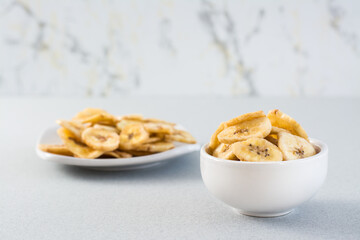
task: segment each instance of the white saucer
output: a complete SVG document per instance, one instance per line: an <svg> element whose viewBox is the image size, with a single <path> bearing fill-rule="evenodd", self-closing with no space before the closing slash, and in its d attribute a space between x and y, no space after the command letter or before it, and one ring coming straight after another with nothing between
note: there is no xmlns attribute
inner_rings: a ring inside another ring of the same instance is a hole
<svg viewBox="0 0 360 240"><path fill-rule="evenodd" d="M117 159L113 158L103 159L86 159L60 155L45 152L41 150L36 146L36 151L38 156L43 159L63 164L90 168L100 170L111 170L115 171L122 170L129 170L145 168L156 166L171 160L176 157L190 153L196 151L200 150L200 145L196 144L188 144L175 142L175 148L167 151L150 155L130 158L123 158ZM57 126L53 126L46 129L42 134L39 139L38 144L61 144L62 142L58 135L56 131L59 127Z"/></svg>

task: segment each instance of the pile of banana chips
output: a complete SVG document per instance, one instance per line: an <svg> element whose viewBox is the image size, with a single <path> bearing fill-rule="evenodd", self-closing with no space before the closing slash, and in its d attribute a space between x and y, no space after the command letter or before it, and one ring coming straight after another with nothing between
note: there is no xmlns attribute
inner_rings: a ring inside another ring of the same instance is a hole
<svg viewBox="0 0 360 240"><path fill-rule="evenodd" d="M87 108L80 112L71 120L56 120L61 127L56 131L64 144L59 145L47 144L40 144L38 148L43 151L56 154L88 159L103 158L127 158L152 154L165 151L174 148L174 141L192 144L197 142L190 133L176 128L176 124L158 119L150 118L145 118L141 115L135 114L131 115L117 116L112 115L104 110L95 108Z"/></svg>
<svg viewBox="0 0 360 240"><path fill-rule="evenodd" d="M309 141L308 136L303 128L294 119L277 109L269 111L267 115L260 111L244 114L221 124L212 136L208 148L209 153L216 157L229 160L236 160L254 162L279 161L292 160L309 157L316 154L316 150Z"/></svg>

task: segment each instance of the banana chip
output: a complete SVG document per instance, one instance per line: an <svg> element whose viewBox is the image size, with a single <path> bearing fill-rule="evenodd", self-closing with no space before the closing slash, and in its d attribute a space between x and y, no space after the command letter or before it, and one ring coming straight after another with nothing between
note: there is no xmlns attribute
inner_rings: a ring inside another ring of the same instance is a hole
<svg viewBox="0 0 360 240"><path fill-rule="evenodd" d="M170 125L162 123L145 123L144 126L147 132L148 131L150 133L158 133L169 134L169 135L173 134L175 129Z"/></svg>
<svg viewBox="0 0 360 240"><path fill-rule="evenodd" d="M69 156L73 156L73 153L70 151L68 149L64 144L59 145L51 144L39 144L38 147L41 150L45 152L62 155Z"/></svg>
<svg viewBox="0 0 360 240"><path fill-rule="evenodd" d="M154 118L149 118L142 120L146 123L161 123L173 126L177 125L176 124L171 122L166 121Z"/></svg>
<svg viewBox="0 0 360 240"><path fill-rule="evenodd" d="M214 150L213 155L213 156L224 159L231 160L238 160L234 153L233 152L231 146L231 144L226 144L222 143Z"/></svg>
<svg viewBox="0 0 360 240"><path fill-rule="evenodd" d="M81 136L82 132L85 128L80 122L73 120L74 121L58 120L57 119L56 123L72 132L76 137L77 140L81 141Z"/></svg>
<svg viewBox="0 0 360 240"><path fill-rule="evenodd" d="M265 139L277 146L278 146L278 135L276 134L269 134L269 135L265 137Z"/></svg>
<svg viewBox="0 0 360 240"><path fill-rule="evenodd" d="M163 142L149 143L140 145L135 148L134 150L138 151L153 152L161 152L169 150L175 147L173 143L171 142L165 142L165 141Z"/></svg>
<svg viewBox="0 0 360 240"><path fill-rule="evenodd" d="M102 157L107 158L107 157L120 158L131 158L132 156L132 154L126 152L118 151L113 151L109 152L105 152L102 156Z"/></svg>
<svg viewBox="0 0 360 240"><path fill-rule="evenodd" d="M83 121L81 120L87 119L95 115L103 113L106 113L106 111L102 109L96 108L86 108L77 114L73 119L74 120Z"/></svg>
<svg viewBox="0 0 360 240"><path fill-rule="evenodd" d="M120 143L125 144L135 145L139 145L145 142L149 139L149 133L147 132L142 124L129 124L125 126L124 126L120 134Z"/></svg>
<svg viewBox="0 0 360 240"><path fill-rule="evenodd" d="M170 141L174 141L181 142L185 143L192 144L196 143L196 141L194 137L188 132L181 130L176 129L174 133L175 134L169 135L165 135L165 140Z"/></svg>
<svg viewBox="0 0 360 240"><path fill-rule="evenodd" d="M142 114L127 114L129 115L124 115L120 117L120 119L129 120L133 120L142 121L144 119Z"/></svg>
<svg viewBox="0 0 360 240"><path fill-rule="evenodd" d="M270 119L272 126L285 129L289 131L291 133L298 136L303 138L309 141L308 136L304 129L302 128L300 124L295 121L294 119L277 109L276 109L269 111L267 117Z"/></svg>
<svg viewBox="0 0 360 240"><path fill-rule="evenodd" d="M282 153L278 147L264 139L260 138L251 138L245 141L234 143L232 146L232 150L236 157L242 161L258 162L277 161L282 161L283 159Z"/></svg>
<svg viewBox="0 0 360 240"><path fill-rule="evenodd" d="M115 132L99 128L90 127L90 128L85 129L82 134L81 137L84 143L85 143L90 147L97 150L104 151L112 151L118 148L120 140L119 135Z"/></svg>
<svg viewBox="0 0 360 240"><path fill-rule="evenodd" d="M124 152L131 154L131 155L136 157L139 156L145 156L153 154L152 152L144 151L128 150L127 150Z"/></svg>
<svg viewBox="0 0 360 240"><path fill-rule="evenodd" d="M77 140L75 135L70 131L64 128L60 128L57 132L60 137L69 151L70 151L76 156L80 158L93 159L98 157L102 155L104 151L95 150L82 143Z"/></svg>
<svg viewBox="0 0 360 240"><path fill-rule="evenodd" d="M226 125L225 122L222 122L217 129L213 134L211 137L209 145L209 147L208 147L211 154L220 144L220 143L218 139L218 134L224 130Z"/></svg>
<svg viewBox="0 0 360 240"><path fill-rule="evenodd" d="M116 127L105 125L99 124L95 124L93 127L97 129L101 129L117 133L119 133L119 131Z"/></svg>
<svg viewBox="0 0 360 240"><path fill-rule="evenodd" d="M117 119L115 117L108 113L104 112L105 113L101 113L93 115L87 118L82 119L81 122L84 123L89 123L94 124L99 123L97 124L114 125L117 121Z"/></svg>
<svg viewBox="0 0 360 240"><path fill-rule="evenodd" d="M141 121L135 120L125 120L124 119L120 120L120 121L116 123L116 128L121 131L126 125L133 124L141 124Z"/></svg>
<svg viewBox="0 0 360 240"><path fill-rule="evenodd" d="M235 143L233 142L243 141L250 138L255 137L263 138L267 136L271 131L272 127L269 119L265 117L260 117L258 118L254 118L250 120L244 121L232 126L226 128L218 134L218 139L221 143L230 144Z"/></svg>
<svg viewBox="0 0 360 240"><path fill-rule="evenodd" d="M230 120L226 122L225 123L226 127L232 126L243 122L248 121L253 119L262 117L266 117L265 113L262 111L256 111L258 112L253 112L244 114Z"/></svg>
<svg viewBox="0 0 360 240"><path fill-rule="evenodd" d="M316 151L312 144L307 141L303 138L286 132L280 132L278 136L279 137L278 142L278 146L282 152L284 157L284 160L291 160L303 158L312 156L316 154Z"/></svg>

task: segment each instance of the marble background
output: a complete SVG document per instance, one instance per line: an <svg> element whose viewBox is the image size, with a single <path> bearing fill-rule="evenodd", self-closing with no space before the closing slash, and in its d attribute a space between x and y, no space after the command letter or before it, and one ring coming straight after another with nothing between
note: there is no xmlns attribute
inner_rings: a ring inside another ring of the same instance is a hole
<svg viewBox="0 0 360 240"><path fill-rule="evenodd" d="M125 1L101 0L0 0L0 96L32 95L49 96L112 96L123 94L201 94L263 96L360 96L360 1L350 0L259 1L219 0L131 0Z"/></svg>

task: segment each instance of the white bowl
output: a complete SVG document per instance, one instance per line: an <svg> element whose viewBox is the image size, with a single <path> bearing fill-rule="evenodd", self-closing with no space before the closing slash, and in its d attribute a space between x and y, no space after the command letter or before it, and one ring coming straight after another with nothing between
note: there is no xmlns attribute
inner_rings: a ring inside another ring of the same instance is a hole
<svg viewBox="0 0 360 240"><path fill-rule="evenodd" d="M302 159L277 162L250 162L226 160L214 157L207 153L207 148L208 144L203 145L200 155L201 174L205 185L212 195L234 209L236 212L251 216L264 217L271 217L280 216L289 213L296 207L308 200L317 192L323 183L327 174L328 152L327 144L315 139L310 140L318 152L316 155Z"/></svg>

